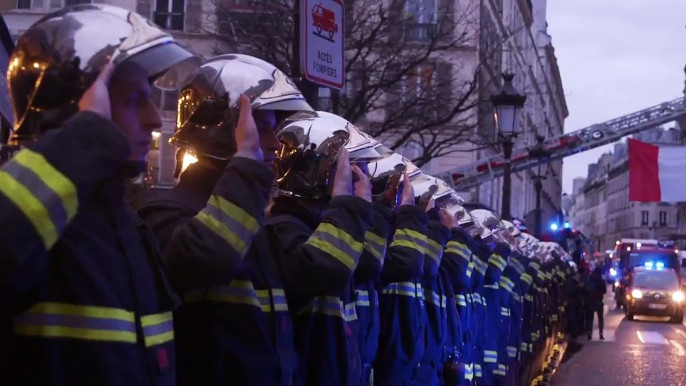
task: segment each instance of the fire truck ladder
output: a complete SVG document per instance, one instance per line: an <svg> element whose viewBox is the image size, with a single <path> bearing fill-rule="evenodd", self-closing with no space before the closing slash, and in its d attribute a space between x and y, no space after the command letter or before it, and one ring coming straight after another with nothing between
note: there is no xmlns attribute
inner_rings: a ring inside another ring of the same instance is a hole
<svg viewBox="0 0 686 386"><path fill-rule="evenodd" d="M528 169L541 163L559 159L584 151L615 142L626 136L657 127L686 116L686 98L681 98L667 102L602 123L593 125L577 131L546 139L541 145L551 154L547 161L534 158L530 155L530 151L534 148L533 144L513 151L511 159L511 168L512 172ZM443 179L457 191L465 191L492 179L502 176L505 162L503 153L438 174L436 177Z"/></svg>

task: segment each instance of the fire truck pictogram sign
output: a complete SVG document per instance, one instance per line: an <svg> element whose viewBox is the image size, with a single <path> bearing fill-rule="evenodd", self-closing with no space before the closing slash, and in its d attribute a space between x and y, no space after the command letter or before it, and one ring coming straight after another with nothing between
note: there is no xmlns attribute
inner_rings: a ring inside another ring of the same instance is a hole
<svg viewBox="0 0 686 386"><path fill-rule="evenodd" d="M301 72L305 78L320 85L338 89L342 89L345 85L344 56L344 5L342 0L301 0Z"/></svg>

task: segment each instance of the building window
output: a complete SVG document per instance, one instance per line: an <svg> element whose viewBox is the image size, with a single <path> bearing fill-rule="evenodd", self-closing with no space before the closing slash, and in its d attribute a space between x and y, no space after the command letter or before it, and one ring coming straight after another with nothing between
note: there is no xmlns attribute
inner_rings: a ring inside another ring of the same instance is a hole
<svg viewBox="0 0 686 386"><path fill-rule="evenodd" d="M641 225L648 225L649 221L649 212L647 211L641 211Z"/></svg>
<svg viewBox="0 0 686 386"><path fill-rule="evenodd" d="M152 87L152 99L155 104L160 110L165 111L169 111L176 112L177 108L178 90L163 90L157 87Z"/></svg>
<svg viewBox="0 0 686 386"><path fill-rule="evenodd" d="M64 6L70 6L80 4L89 4L92 2L89 0L64 0Z"/></svg>
<svg viewBox="0 0 686 386"><path fill-rule="evenodd" d="M32 0L17 0L16 7L18 9L31 9L32 7Z"/></svg>
<svg viewBox="0 0 686 386"><path fill-rule="evenodd" d="M664 211L660 211L659 214L659 225L662 226L666 226L667 224L667 213Z"/></svg>
<svg viewBox="0 0 686 386"><path fill-rule="evenodd" d="M407 41L427 42L436 38L437 30L437 0L407 0L405 4L405 19L407 23L405 31Z"/></svg>
<svg viewBox="0 0 686 386"><path fill-rule="evenodd" d="M423 95L431 89L432 78L434 73L434 70L433 66L425 65L420 65L410 70L403 78L401 94L406 103L414 103L421 99ZM417 109L423 106L416 105Z"/></svg>
<svg viewBox="0 0 686 386"><path fill-rule="evenodd" d="M154 15L154 22L159 26L167 30L184 31L185 4L185 0L156 0L156 3Z"/></svg>

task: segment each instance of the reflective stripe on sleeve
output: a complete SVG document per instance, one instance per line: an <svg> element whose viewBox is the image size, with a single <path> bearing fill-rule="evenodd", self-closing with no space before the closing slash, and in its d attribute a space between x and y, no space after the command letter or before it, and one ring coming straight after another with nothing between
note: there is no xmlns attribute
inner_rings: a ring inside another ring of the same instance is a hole
<svg viewBox="0 0 686 386"><path fill-rule="evenodd" d="M76 185L56 169L40 154L29 149L23 149L0 170L0 192L18 208L27 218L42 239L47 251L57 242L60 234L76 214L79 205Z"/></svg>
<svg viewBox="0 0 686 386"><path fill-rule="evenodd" d="M366 231L365 236L364 249L373 255L374 257L383 262L385 252L386 244L386 240L383 238L370 231Z"/></svg>
<svg viewBox="0 0 686 386"><path fill-rule="evenodd" d="M417 284L410 282L401 282L397 283L392 283L383 288L382 291L383 294L392 295L397 295L423 298L423 292L421 284Z"/></svg>
<svg viewBox="0 0 686 386"><path fill-rule="evenodd" d="M14 317L14 332L19 335L38 336L49 338L66 338L86 340L115 342L136 343L137 337L134 313L123 309L104 307L76 305L61 303L46 302L39 303L24 313Z"/></svg>
<svg viewBox="0 0 686 386"><path fill-rule="evenodd" d="M362 243L357 241L346 232L330 223L321 223L317 228L313 234L307 241L308 244L334 257L351 270L355 268L363 247Z"/></svg>
<svg viewBox="0 0 686 386"><path fill-rule="evenodd" d="M255 290L251 281L243 280L234 280L228 285L224 285L203 289L192 290L183 295L185 303L195 303L208 301L215 302L247 305L259 308L264 312L281 312L288 311L288 307L284 290L276 288L272 289Z"/></svg>
<svg viewBox="0 0 686 386"><path fill-rule="evenodd" d="M159 345L173 340L174 338L173 321L172 312L164 312L166 313L152 314L141 317L141 324L143 328L145 346L148 347Z"/></svg>
<svg viewBox="0 0 686 386"><path fill-rule="evenodd" d="M492 254L489 258L488 263L496 267L502 272L505 268L507 264L506 260L501 256L497 254Z"/></svg>
<svg viewBox="0 0 686 386"><path fill-rule="evenodd" d="M432 259L436 265L440 265L440 264L444 249L442 245L435 241L428 238L428 244L426 250L426 255Z"/></svg>
<svg viewBox="0 0 686 386"><path fill-rule="evenodd" d="M217 195L212 195L208 201L207 206L194 217L197 220L223 239L243 257L247 251L251 241L259 228L258 221L244 210L236 205Z"/></svg>
<svg viewBox="0 0 686 386"><path fill-rule="evenodd" d="M454 253L458 255L467 261L470 262L472 254L466 245L455 241L449 241L446 246L445 253Z"/></svg>
<svg viewBox="0 0 686 386"><path fill-rule="evenodd" d="M298 311L298 315L308 314L309 313L320 314L340 318L347 322L357 320L357 316L355 306L353 303L347 304L344 305L340 298L331 296L318 296L313 299Z"/></svg>
<svg viewBox="0 0 686 386"><path fill-rule="evenodd" d="M409 248L414 249L423 254L425 254L428 247L428 240L427 236L420 233L416 231L408 229L397 229L394 234L392 244L391 242L390 247L401 246Z"/></svg>

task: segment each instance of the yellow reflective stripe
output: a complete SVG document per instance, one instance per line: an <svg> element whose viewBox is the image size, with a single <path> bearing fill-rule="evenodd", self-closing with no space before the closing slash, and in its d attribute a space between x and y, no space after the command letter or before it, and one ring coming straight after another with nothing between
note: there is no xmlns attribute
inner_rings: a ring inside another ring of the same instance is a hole
<svg viewBox="0 0 686 386"><path fill-rule="evenodd" d="M27 311L27 313L43 313L58 314L80 316L98 318L104 318L135 322L135 314L132 312L117 308L94 306L88 306L62 303L52 302L43 302L38 304Z"/></svg>
<svg viewBox="0 0 686 386"><path fill-rule="evenodd" d="M444 295L440 295L430 290L426 289L424 289L424 298L425 302L434 305L438 307L445 308L447 303L447 299Z"/></svg>
<svg viewBox="0 0 686 386"><path fill-rule="evenodd" d="M449 241L446 245L446 249L445 253L454 253L458 255L464 259L470 261L472 253L465 244L455 241Z"/></svg>
<svg viewBox="0 0 686 386"><path fill-rule="evenodd" d="M521 275L520 280L521 280L527 283L527 284L531 284L533 280L533 279L529 274L525 273Z"/></svg>
<svg viewBox="0 0 686 386"><path fill-rule="evenodd" d="M473 301L478 303L483 304L482 301L482 297L477 293L473 293L472 296Z"/></svg>
<svg viewBox="0 0 686 386"><path fill-rule="evenodd" d="M418 297L423 298L423 290L421 284L417 284L410 282L401 282L397 283L392 283L382 289L382 294L397 295L413 297Z"/></svg>
<svg viewBox="0 0 686 386"><path fill-rule="evenodd" d="M284 289L278 289L280 288L255 290L251 281L245 280L234 280L228 285L224 285L207 288L193 290L185 293L183 297L185 303L214 302L246 305L260 308L264 312L283 312L288 311L288 307Z"/></svg>
<svg viewBox="0 0 686 386"><path fill-rule="evenodd" d="M143 328L145 347L149 347L166 343L174 339L173 322L172 312L166 312L162 313L148 315L141 317L141 324Z"/></svg>
<svg viewBox="0 0 686 386"><path fill-rule="evenodd" d="M464 295L455 295L455 298L458 305L462 306L466 306L466 299Z"/></svg>
<svg viewBox="0 0 686 386"><path fill-rule="evenodd" d="M510 312L509 308L505 307L501 307L501 315L504 316L510 316Z"/></svg>
<svg viewBox="0 0 686 386"><path fill-rule="evenodd" d="M368 291L359 290L355 290L355 305L358 306L370 306L369 296Z"/></svg>
<svg viewBox="0 0 686 386"><path fill-rule="evenodd" d="M213 194L209 199L206 207L195 216L196 219L226 241L226 242L242 256L248 251L249 244L259 227L258 221L241 208L221 197Z"/></svg>
<svg viewBox="0 0 686 386"><path fill-rule="evenodd" d="M498 355L497 351L489 350L484 350L484 362L487 363L497 363L498 359Z"/></svg>
<svg viewBox="0 0 686 386"><path fill-rule="evenodd" d="M435 265L440 265L441 258L443 253L443 246L437 242L431 239L428 239L428 245L426 250L426 254L437 264Z"/></svg>
<svg viewBox="0 0 686 386"><path fill-rule="evenodd" d="M14 333L20 335L39 336L49 338L66 338L88 340L136 343L137 338L134 313L126 310L116 308L80 305L51 302L37 304L26 312L14 317Z"/></svg>
<svg viewBox="0 0 686 386"><path fill-rule="evenodd" d="M73 218L76 214L79 205L76 187L73 183L56 169L40 154L29 149L25 149L21 151L0 170L0 192L8 198L26 217L43 240L44 245L47 251L56 243L60 233Z"/></svg>
<svg viewBox="0 0 686 386"><path fill-rule="evenodd" d="M472 261L476 270L483 275L484 274L486 273L487 264L481 260L478 256L474 255L473 254L473 259Z"/></svg>
<svg viewBox="0 0 686 386"><path fill-rule="evenodd" d="M66 177L50 164L44 156L29 149L24 149L15 155L10 162L15 162L34 172L39 178L46 185L57 195L64 206L68 219L73 218L76 214L79 205L76 187L73 182Z"/></svg>
<svg viewBox="0 0 686 386"><path fill-rule="evenodd" d="M220 209L224 214L240 224L248 231L255 234L259 228L259 224L257 220L243 209L231 202L217 195L212 195L208 201L208 204Z"/></svg>
<svg viewBox="0 0 686 386"><path fill-rule="evenodd" d="M366 231L365 236L364 249L372 254L376 259L383 260L386 244L386 240L370 231Z"/></svg>
<svg viewBox="0 0 686 386"><path fill-rule="evenodd" d="M320 314L340 318L346 321L352 321L357 320L355 305L351 303L344 305L340 298L331 296L319 296L314 298L299 310L297 314L300 315L312 313Z"/></svg>
<svg viewBox="0 0 686 386"><path fill-rule="evenodd" d="M288 307L285 292L283 289L275 289L254 290L257 296L261 306L262 312L284 312L288 311Z"/></svg>
<svg viewBox="0 0 686 386"><path fill-rule="evenodd" d="M423 254L425 254L428 246L428 240L427 236L413 230L402 228L404 229L398 229L395 231L392 243L389 245L392 247L399 246L403 246L409 248L414 249Z"/></svg>
<svg viewBox="0 0 686 386"><path fill-rule="evenodd" d="M334 257L351 270L355 268L358 259L362 251L363 243L357 241L346 232L330 223L321 223L306 243Z"/></svg>
<svg viewBox="0 0 686 386"><path fill-rule="evenodd" d="M471 278L472 272L473 274L474 264L470 261L467 268L467 273L466 271L467 276Z"/></svg>
<svg viewBox="0 0 686 386"><path fill-rule="evenodd" d="M497 267L500 271L504 270L507 264L506 260L499 255L497 254L491 254L488 263L493 265Z"/></svg>

